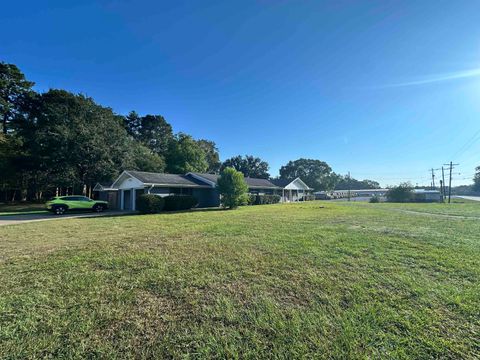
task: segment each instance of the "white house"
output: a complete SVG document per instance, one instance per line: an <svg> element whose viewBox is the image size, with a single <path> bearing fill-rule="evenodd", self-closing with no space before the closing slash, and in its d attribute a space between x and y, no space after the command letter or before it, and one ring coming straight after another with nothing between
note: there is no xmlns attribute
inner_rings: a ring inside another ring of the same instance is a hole
<svg viewBox="0 0 480 360"><path fill-rule="evenodd" d="M301 179L297 177L297 178L291 181L290 180L278 179L271 180L272 183L276 185L282 189L281 200L283 202L303 201L307 200L307 195L311 193L314 190L304 183Z"/></svg>

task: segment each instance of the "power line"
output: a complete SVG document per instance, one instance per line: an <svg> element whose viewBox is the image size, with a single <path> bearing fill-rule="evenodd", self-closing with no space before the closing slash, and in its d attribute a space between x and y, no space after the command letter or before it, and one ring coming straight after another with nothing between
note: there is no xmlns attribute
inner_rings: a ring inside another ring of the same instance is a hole
<svg viewBox="0 0 480 360"><path fill-rule="evenodd" d="M453 154L451 158L459 157L460 156L470 147L477 141L480 139L480 130L479 130L465 143L464 144L457 152Z"/></svg>

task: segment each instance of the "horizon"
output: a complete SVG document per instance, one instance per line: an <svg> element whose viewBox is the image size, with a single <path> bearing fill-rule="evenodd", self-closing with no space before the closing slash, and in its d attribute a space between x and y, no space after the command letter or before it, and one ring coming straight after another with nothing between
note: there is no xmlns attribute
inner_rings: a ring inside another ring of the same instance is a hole
<svg viewBox="0 0 480 360"><path fill-rule="evenodd" d="M461 8L452 3L439 6L434 2L387 4L382 2L331 4L256 1L231 3L212 2L199 4L184 2L168 3L142 2L144 6L106 1L98 3L89 1L76 6L53 1L48 8L29 0L19 13L20 4L7 4L1 18L7 30L0 51L1 60L18 66L40 93L54 87L91 96L98 103L124 115L133 109L140 114L161 114L176 131L215 141L222 160L238 155L254 155L269 163L271 176L276 177L281 166L300 157L326 161L336 173L345 175L350 170L352 178L376 180L384 187L408 181L415 185L430 185L432 168L436 169L451 161L461 164L454 171L452 186L471 184L480 148L479 104L480 82L480 28L477 24L480 2L465 2ZM441 171L436 171L436 180L441 179Z"/></svg>

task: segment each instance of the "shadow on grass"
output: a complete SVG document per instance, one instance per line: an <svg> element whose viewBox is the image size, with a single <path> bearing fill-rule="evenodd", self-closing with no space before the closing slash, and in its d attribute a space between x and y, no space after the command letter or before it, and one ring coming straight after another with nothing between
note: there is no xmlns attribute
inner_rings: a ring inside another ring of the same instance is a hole
<svg viewBox="0 0 480 360"><path fill-rule="evenodd" d="M45 210L36 210L34 211L14 211L0 212L0 217L5 216L16 216L33 215L37 215L48 214L49 212Z"/></svg>
<svg viewBox="0 0 480 360"><path fill-rule="evenodd" d="M173 215L185 213L213 212L224 211L228 211L228 209L224 209L219 207L212 208L197 208L185 210L171 211L162 211L158 213L144 214L137 211L119 211L110 213L106 213L99 216L104 218L109 217L129 216L136 215ZM85 216L78 219L85 218L90 218L95 216ZM68 213L64 215L73 214L74 213Z"/></svg>

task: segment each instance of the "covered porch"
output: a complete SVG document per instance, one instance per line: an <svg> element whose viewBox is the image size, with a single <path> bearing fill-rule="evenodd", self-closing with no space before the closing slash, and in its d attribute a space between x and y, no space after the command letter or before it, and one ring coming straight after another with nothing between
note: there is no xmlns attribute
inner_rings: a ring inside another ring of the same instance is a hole
<svg viewBox="0 0 480 360"><path fill-rule="evenodd" d="M281 202L294 202L305 201L310 200L310 196L313 190L304 183L301 179L297 178L283 187L281 195Z"/></svg>

